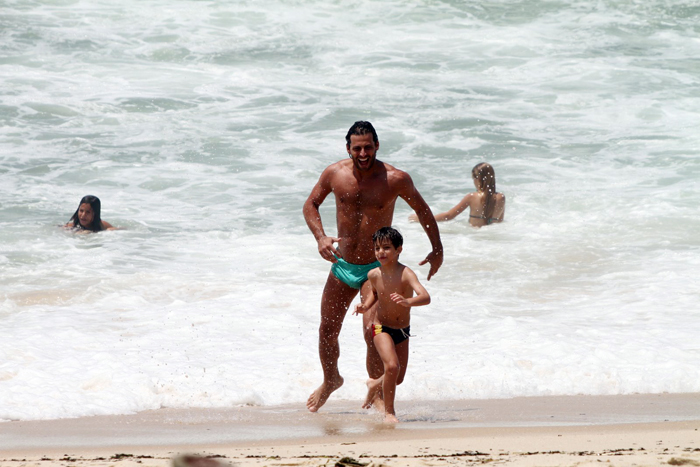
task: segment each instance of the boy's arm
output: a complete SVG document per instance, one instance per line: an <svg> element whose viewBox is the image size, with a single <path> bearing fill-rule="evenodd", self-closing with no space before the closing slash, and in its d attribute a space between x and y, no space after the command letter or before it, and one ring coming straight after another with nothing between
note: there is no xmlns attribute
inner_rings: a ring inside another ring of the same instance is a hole
<svg viewBox="0 0 700 467"><path fill-rule="evenodd" d="M428 305L431 300L430 296L426 289L422 285L413 271L406 266L402 274L402 283L405 282L411 287L416 294L414 297L406 298L397 293L391 294L390 298L396 303L406 307L410 307Z"/></svg>
<svg viewBox="0 0 700 467"><path fill-rule="evenodd" d="M369 311L372 306L376 301L376 291L374 283L374 276L373 271L368 272L368 280L370 283L370 292L360 304L356 305L354 312L354 314L362 314Z"/></svg>
<svg viewBox="0 0 700 467"><path fill-rule="evenodd" d="M363 302L357 305L354 313L356 314L363 313L369 311L376 300L375 294L373 289L371 294L370 292L370 296L366 298Z"/></svg>

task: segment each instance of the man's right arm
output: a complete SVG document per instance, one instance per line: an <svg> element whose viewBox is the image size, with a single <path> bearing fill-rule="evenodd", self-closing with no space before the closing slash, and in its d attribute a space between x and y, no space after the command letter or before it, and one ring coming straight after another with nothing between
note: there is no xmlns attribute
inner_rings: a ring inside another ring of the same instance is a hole
<svg viewBox="0 0 700 467"><path fill-rule="evenodd" d="M322 223L319 208L332 189L331 181L332 173L329 166L324 171L303 206L303 214L307 224L318 244L318 250L320 255L329 262L336 262L336 256L340 257L340 254L333 245L334 242L339 242L338 238L326 236Z"/></svg>

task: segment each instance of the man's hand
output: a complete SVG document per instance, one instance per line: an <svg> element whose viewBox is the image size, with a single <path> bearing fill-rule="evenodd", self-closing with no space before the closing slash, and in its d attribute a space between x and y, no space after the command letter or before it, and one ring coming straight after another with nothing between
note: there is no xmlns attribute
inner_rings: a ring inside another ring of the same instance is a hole
<svg viewBox="0 0 700 467"><path fill-rule="evenodd" d="M428 282L434 274L438 271L443 262L443 250L432 251L423 261L418 264L422 266L427 263L430 263L430 270L427 277Z"/></svg>
<svg viewBox="0 0 700 467"><path fill-rule="evenodd" d="M339 251L334 247L334 243L340 242L340 238L326 236L318 238L318 250L322 258L335 264L337 261L336 257L342 257Z"/></svg>

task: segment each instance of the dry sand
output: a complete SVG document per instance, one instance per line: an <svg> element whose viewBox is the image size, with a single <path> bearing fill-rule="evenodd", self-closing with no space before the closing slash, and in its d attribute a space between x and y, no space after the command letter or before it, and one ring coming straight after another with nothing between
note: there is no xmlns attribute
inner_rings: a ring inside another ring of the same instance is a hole
<svg viewBox="0 0 700 467"><path fill-rule="evenodd" d="M530 466L571 466L600 465L631 466L676 465L700 466L700 394L663 394L657 395L547 397L494 400L398 402L400 425L385 426L378 415L359 409L360 402L331 402L316 414L310 414L302 407L241 407L226 409L162 409L126 416L104 416L52 421L8 422L0 424L0 466L169 466L175 462L179 467L250 466L315 466L324 465L443 466L481 464L485 463Z"/></svg>

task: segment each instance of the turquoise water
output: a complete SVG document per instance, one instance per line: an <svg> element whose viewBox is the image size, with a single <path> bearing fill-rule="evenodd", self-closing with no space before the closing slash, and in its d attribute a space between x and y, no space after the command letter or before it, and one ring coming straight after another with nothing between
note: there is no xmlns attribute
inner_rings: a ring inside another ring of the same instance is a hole
<svg viewBox="0 0 700 467"><path fill-rule="evenodd" d="M620 2L274 1L252 2L188 1L106 2L21 0L0 4L0 332L0 419L58 418L103 413L125 413L153 408L303 403L322 378L316 348L320 294L328 271L301 216L301 206L325 166L346 156L343 137L354 120L372 120L379 134L381 159L409 172L434 211L446 210L472 189L469 169L484 159L496 168L498 189L507 195L506 223L473 230L465 217L440 225L447 256L440 273L427 284L434 304L414 311L411 362L399 399L453 399L555 394L608 394L700 391L699 300L700 232L700 149L700 8L689 2ZM365 378L359 319L348 315L341 339L341 369L347 381L336 398L361 400ZM82 237L60 230L86 193L101 197L103 219L126 229ZM424 279L428 270L417 265L430 249L421 228L407 222L409 207L398 202L395 223L407 239L402 259ZM335 232L332 199L321 208L327 233Z"/></svg>

